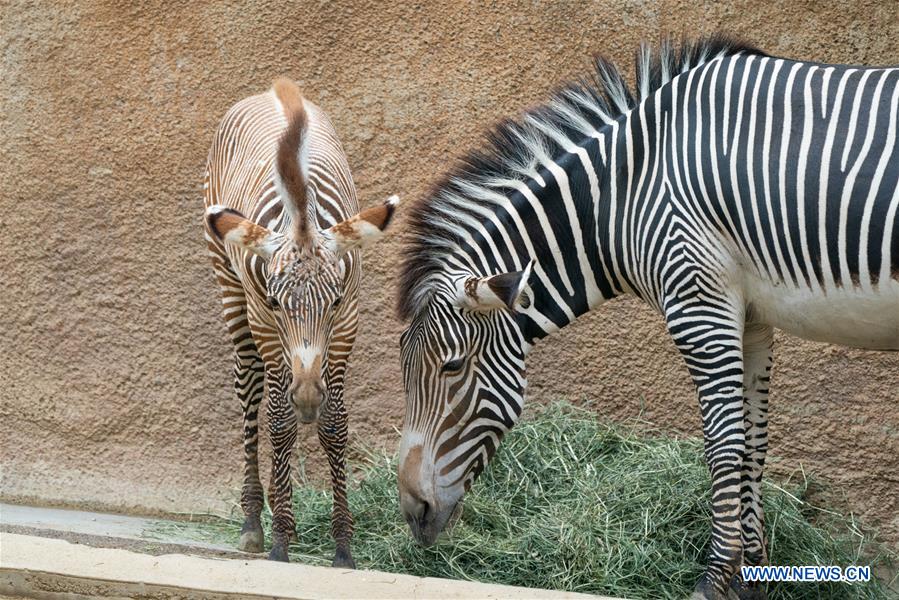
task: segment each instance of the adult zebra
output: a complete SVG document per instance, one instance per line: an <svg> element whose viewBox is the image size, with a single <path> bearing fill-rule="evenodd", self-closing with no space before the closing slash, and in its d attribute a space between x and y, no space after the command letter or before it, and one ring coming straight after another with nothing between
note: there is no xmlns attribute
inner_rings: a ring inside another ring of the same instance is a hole
<svg viewBox="0 0 899 600"><path fill-rule="evenodd" d="M615 66L599 58L595 77L563 88L546 104L496 129L486 150L472 154L412 211L411 234L403 267L398 313L410 323L400 340L407 403L398 476L401 507L416 539L431 544L522 411L527 353L536 342L607 300L629 292L660 311L697 387L712 483L712 537L707 570L696 586L694 597L724 598L730 586L742 598L764 598L763 588L740 581L737 566L766 562L760 484L767 446L767 399L773 327L810 339L872 349L899 350L899 147L896 142L899 105L899 70L826 65L775 58L721 35L696 41L641 48L637 56L638 99L634 98Z"/></svg>
<svg viewBox="0 0 899 600"><path fill-rule="evenodd" d="M263 534L260 519L263 497L258 467L258 409L265 389L268 393L267 412L273 452L269 499L273 514L271 559L287 561L287 542L295 534L290 481L290 459L297 435L297 417L304 423L318 422L318 435L329 461L333 491L332 534L336 541L335 566L355 566L349 549L354 525L346 497L345 450L347 439L347 414L343 402L344 376L358 325L357 299L361 268L358 247L379 238L392 217L397 200L392 196L384 205L358 212L356 192L346 158L330 121L322 110L302 97L296 83L280 77L269 92L243 99L228 111L217 130L208 159L204 185L206 212L206 240L222 296L224 317L234 346L235 388L243 411L244 477L241 502L245 516L239 546L243 551L262 552Z"/></svg>

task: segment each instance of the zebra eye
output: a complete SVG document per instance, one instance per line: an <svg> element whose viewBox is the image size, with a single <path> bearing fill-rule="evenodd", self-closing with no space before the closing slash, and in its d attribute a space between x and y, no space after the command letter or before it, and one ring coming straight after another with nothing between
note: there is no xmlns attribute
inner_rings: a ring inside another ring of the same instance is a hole
<svg viewBox="0 0 899 600"><path fill-rule="evenodd" d="M267 302L272 309L276 311L280 309L280 305L276 297L272 296L268 296L267 298Z"/></svg>
<svg viewBox="0 0 899 600"><path fill-rule="evenodd" d="M341 303L342 299L343 298L339 297L333 302L332 307L333 308L337 308Z"/></svg>
<svg viewBox="0 0 899 600"><path fill-rule="evenodd" d="M443 373L452 373L460 371L464 365L464 358L457 358L448 361L442 366L441 371Z"/></svg>

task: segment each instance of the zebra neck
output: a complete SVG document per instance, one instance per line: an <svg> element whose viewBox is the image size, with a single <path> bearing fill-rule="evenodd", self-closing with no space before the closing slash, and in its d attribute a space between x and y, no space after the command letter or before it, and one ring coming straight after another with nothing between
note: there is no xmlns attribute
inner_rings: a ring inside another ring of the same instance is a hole
<svg viewBox="0 0 899 600"><path fill-rule="evenodd" d="M528 226L533 258L537 259L537 267L530 281L532 303L519 312L519 321L524 339L529 346L558 330L610 299L633 290L629 269L625 268L621 215L625 213L628 166L620 147L621 127L616 122L544 165L531 181L521 185L516 192L522 198L512 197L513 203L534 210L536 227Z"/></svg>

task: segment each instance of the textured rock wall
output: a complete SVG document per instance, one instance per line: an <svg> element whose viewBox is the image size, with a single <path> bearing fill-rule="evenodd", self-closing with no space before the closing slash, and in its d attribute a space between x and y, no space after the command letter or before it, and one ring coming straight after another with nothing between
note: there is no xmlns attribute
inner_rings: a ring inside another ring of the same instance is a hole
<svg viewBox="0 0 899 600"><path fill-rule="evenodd" d="M487 3L245 2L240 9L216 3L11 2L1 4L0 223L0 361L2 492L3 497L152 511L221 510L231 503L241 467L239 409L231 391L229 349L201 233L203 163L217 121L234 101L266 88L279 73L297 78L306 94L329 112L342 137L365 206L395 192L414 200L495 120L541 100L553 85L587 70L590 54L600 51L629 66L636 43L664 32L691 33L727 28L774 54L820 61L872 64L899 63L899 21L895 2L733 2L640 1ZM899 541L899 356L849 350L779 336L770 428L776 470L786 474L799 465L845 490L845 503ZM685 371L657 316L637 302L621 300L609 304L536 349L531 358L531 403L561 398L590 403L601 415L621 420L638 415L672 432L699 434L698 411ZM353 442L395 448L403 409L392 288L399 245L394 237L366 256L362 325L347 389ZM300 453L310 477L320 477L323 461L312 431L304 430Z"/></svg>

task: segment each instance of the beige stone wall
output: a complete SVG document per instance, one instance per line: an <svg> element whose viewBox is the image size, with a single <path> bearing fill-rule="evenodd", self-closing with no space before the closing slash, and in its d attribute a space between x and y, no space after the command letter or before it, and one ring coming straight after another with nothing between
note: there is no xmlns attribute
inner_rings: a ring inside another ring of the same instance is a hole
<svg viewBox="0 0 899 600"><path fill-rule="evenodd" d="M642 1L487 3L341 2L209 3L23 2L2 3L0 103L0 306L0 407L3 498L173 512L224 508L233 497L241 462L238 406L231 392L230 357L217 294L202 242L200 187L205 157L217 121L234 101L266 88L279 73L297 78L306 94L329 112L344 142L365 205L398 191L408 201L421 196L453 158L472 146L491 122L541 100L553 85L588 68L588 55L599 50L629 65L636 42L668 31L692 33L726 27L775 54L812 60L872 64L899 63L899 22L895 2L740 2L732 4ZM781 474L799 466L837 484L848 505L899 541L899 355L854 351L780 337L772 398L771 438ZM560 398L589 402L605 417L621 419L639 415L672 432L699 434L696 403L683 366L656 315L634 301L613 302L537 348L531 358L531 403ZM353 359L347 394L354 442L395 448L403 410L392 287L399 245L393 238L366 256L361 333ZM311 475L320 473L323 462L311 431L304 430L300 449Z"/></svg>

